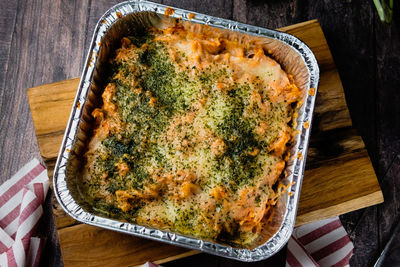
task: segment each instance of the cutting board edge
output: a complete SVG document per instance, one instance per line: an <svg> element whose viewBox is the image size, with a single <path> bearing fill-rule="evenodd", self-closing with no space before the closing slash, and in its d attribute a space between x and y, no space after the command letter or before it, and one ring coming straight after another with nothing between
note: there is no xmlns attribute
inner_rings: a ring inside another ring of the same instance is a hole
<svg viewBox="0 0 400 267"><path fill-rule="evenodd" d="M319 220L330 218L335 216L339 216L346 213L368 207L380 204L384 202L383 194L379 186L379 190L356 199L349 200L345 202L325 208L310 212L306 213L296 217L296 222L295 227L299 226ZM358 202L357 208L352 208L355 206L353 202ZM338 212L337 213L337 209L341 210L347 210L344 212ZM344 206L348 207L346 209L342 207ZM362 202L364 204L358 204ZM309 219L304 219L304 217L307 218ZM335 210L336 212L332 212Z"/></svg>
<svg viewBox="0 0 400 267"><path fill-rule="evenodd" d="M167 257L167 258L154 261L155 264L161 264L169 262L183 258L190 256L196 255L202 253L202 251L194 250L190 250L188 251L175 256ZM140 266L142 265L138 265L136 266Z"/></svg>

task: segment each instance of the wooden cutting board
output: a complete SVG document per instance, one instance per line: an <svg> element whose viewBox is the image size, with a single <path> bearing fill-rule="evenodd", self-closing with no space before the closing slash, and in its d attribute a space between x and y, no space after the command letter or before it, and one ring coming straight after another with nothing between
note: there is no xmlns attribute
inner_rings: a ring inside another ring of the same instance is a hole
<svg viewBox="0 0 400 267"><path fill-rule="evenodd" d="M279 29L296 36L305 42L314 53L319 63L321 74L311 138L296 224L298 225L338 215L383 202L383 196L363 141L352 126L340 78L322 30L317 20L313 20ZM65 266L106 266L113 265L132 266L141 264L147 261L162 263L194 254L199 252L119 233L79 223L64 213L55 200L53 210ZM79 82L78 78L50 84L39 86L28 90L28 97L40 151L47 166L51 180L54 166Z"/></svg>

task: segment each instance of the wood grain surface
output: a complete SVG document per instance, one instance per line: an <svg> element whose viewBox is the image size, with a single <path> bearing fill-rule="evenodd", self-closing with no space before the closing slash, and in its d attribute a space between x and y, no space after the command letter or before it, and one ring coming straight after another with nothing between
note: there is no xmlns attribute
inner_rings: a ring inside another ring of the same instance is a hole
<svg viewBox="0 0 400 267"><path fill-rule="evenodd" d="M279 29L293 34L304 41L314 53L320 65L321 76L318 93L308 158L296 223L298 225L335 216L382 202L383 200L379 185L363 141L351 127L351 121L344 96L342 85L324 36L318 21L314 20ZM128 262L133 265L142 264L148 260L155 262L163 262L197 253L191 251L153 241L143 240L86 225L80 224L64 213L58 203L54 202L53 209L65 266L88 265L93 266L97 265L110 266L114 264L124 265ZM80 79L74 79L35 87L28 90L28 97L40 151L48 167L50 178L52 174L52 166L57 156L78 85Z"/></svg>
<svg viewBox="0 0 400 267"><path fill-rule="evenodd" d="M400 188L400 161L396 159L400 151L400 77L399 73L400 57L400 5L394 5L394 21L390 24L381 24L372 1L354 0L339 1L331 0L320 1L280 0L263 1L255 0L166 0L162 3L269 28L276 28L316 18L320 21L340 74L354 127L363 139L380 182L386 200L383 204L343 215L341 219L355 245L354 255L351 259L351 266L371 266L379 256L400 217L399 205L400 195L394 188ZM0 170L0 183L5 181L32 157L40 157L26 95L26 89L38 85L78 77L81 72L94 26L101 15L109 8L122 0L1 0L0 5ZM62 266L61 257L51 213L52 199L48 198L39 231L47 240L40 266ZM248 265L206 254L200 254L164 265L175 266L213 266ZM285 254L284 248L276 257L251 266L280 266L284 264ZM395 266L400 263L393 261L387 266ZM322 143L325 137L321 135L319 139Z"/></svg>

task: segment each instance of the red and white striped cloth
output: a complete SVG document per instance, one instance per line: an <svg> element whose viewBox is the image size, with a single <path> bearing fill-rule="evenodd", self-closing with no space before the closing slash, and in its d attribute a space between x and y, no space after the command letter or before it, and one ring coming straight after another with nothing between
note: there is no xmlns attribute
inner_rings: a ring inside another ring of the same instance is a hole
<svg viewBox="0 0 400 267"><path fill-rule="evenodd" d="M46 169L41 165L36 158L23 167L10 179L3 183L0 187L0 267L6 266L10 267L37 266L39 263L41 249L43 242L40 238L32 236L43 212L42 205L45 199L49 185Z"/></svg>
<svg viewBox="0 0 400 267"><path fill-rule="evenodd" d="M286 266L295 267L331 266L338 267L349 266L349 260L353 253L353 245L338 217L328 219L311 223L295 228L291 238L288 243L287 250Z"/></svg>

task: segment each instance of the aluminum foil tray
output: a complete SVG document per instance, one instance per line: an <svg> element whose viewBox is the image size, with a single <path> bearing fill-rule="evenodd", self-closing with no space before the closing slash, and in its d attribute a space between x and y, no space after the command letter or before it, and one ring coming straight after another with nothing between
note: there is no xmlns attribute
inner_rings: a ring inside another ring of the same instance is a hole
<svg viewBox="0 0 400 267"><path fill-rule="evenodd" d="M282 248L287 242L293 230L299 199L311 127L304 127L304 123L311 123L319 78L319 70L317 62L312 52L302 41L291 35L276 31L248 25L228 20L175 8L175 12L169 17L164 16L167 6L144 1L137 0L117 4L106 12L100 19L96 26L91 43L75 100L55 167L53 182L56 198L67 214L80 222L116 231L205 252L242 261L258 261L270 257ZM296 85L305 92L301 107L298 109L297 128L298 133L290 150L290 156L285 171L285 176L281 182L285 184L293 184L277 203L271 225L262 230L262 238L250 247L242 248L181 235L176 233L151 228L103 217L90 211L82 198L77 185L79 180L79 168L82 168L82 156L85 151L85 147L92 134L93 124L93 119L90 114L94 108L101 105L101 95L106 85L107 71L109 67L109 59L113 57L116 49L120 46L120 41L123 36L134 35L136 30L151 25L156 27L162 23L167 23L176 19L189 20L193 23L205 24L239 34L248 34L256 38L262 38L265 48L281 65L286 72L293 75ZM310 88L316 88L310 90L314 92L309 94Z"/></svg>

